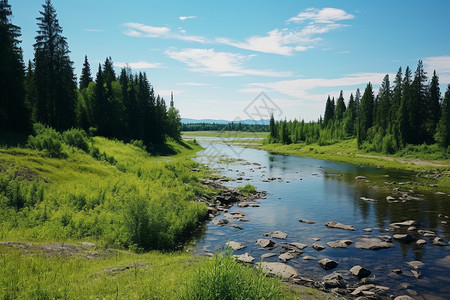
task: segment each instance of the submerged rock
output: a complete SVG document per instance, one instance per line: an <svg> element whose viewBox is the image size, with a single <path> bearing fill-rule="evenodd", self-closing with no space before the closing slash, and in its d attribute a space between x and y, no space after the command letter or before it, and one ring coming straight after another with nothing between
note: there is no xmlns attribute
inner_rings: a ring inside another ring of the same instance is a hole
<svg viewBox="0 0 450 300"><path fill-rule="evenodd" d="M212 223L217 226L221 227L226 225L230 222L226 219L216 219L212 220Z"/></svg>
<svg viewBox="0 0 450 300"><path fill-rule="evenodd" d="M403 243L410 243L414 241L414 239L411 235L407 234L395 234L394 236L393 234L393 239Z"/></svg>
<svg viewBox="0 0 450 300"><path fill-rule="evenodd" d="M379 238L363 238L355 243L355 247L360 249L375 250L386 249L395 247L392 243L386 242Z"/></svg>
<svg viewBox="0 0 450 300"><path fill-rule="evenodd" d="M226 243L226 246L230 247L233 251L235 251L246 248L247 247L238 242L234 241L230 241Z"/></svg>
<svg viewBox="0 0 450 300"><path fill-rule="evenodd" d="M329 228L341 229L346 230L355 231L355 228L353 226L349 225L342 224L334 221L333 221L325 223L327 224L324 225Z"/></svg>
<svg viewBox="0 0 450 300"><path fill-rule="evenodd" d="M316 222L304 219L299 219L298 221L302 223L311 224L315 224Z"/></svg>
<svg viewBox="0 0 450 300"><path fill-rule="evenodd" d="M233 255L233 257L234 257L238 260L245 263L249 263L253 262L254 258L247 253L240 255Z"/></svg>
<svg viewBox="0 0 450 300"><path fill-rule="evenodd" d="M408 221L393 223L389 225L392 226L399 226L403 227L418 226L418 222L414 220L406 220Z"/></svg>
<svg viewBox="0 0 450 300"><path fill-rule="evenodd" d="M279 256L279 259L285 262L291 259L295 258L303 253L303 252L299 250L300 251L289 251L284 253Z"/></svg>
<svg viewBox="0 0 450 300"><path fill-rule="evenodd" d="M354 242L350 240L337 240L339 241L335 241L327 242L327 245L332 248L346 248Z"/></svg>
<svg viewBox="0 0 450 300"><path fill-rule="evenodd" d="M288 265L282 263L270 262L262 262L261 264L261 268L264 273L276 276L278 276L284 279L288 279L294 277L299 276L299 274L296 269Z"/></svg>
<svg viewBox="0 0 450 300"><path fill-rule="evenodd" d="M432 242L434 244L432 245L441 246L446 246L449 244L446 241L439 237L435 237Z"/></svg>
<svg viewBox="0 0 450 300"><path fill-rule="evenodd" d="M317 251L321 251L325 249L326 247L322 245L314 243L312 246L312 248L316 250Z"/></svg>

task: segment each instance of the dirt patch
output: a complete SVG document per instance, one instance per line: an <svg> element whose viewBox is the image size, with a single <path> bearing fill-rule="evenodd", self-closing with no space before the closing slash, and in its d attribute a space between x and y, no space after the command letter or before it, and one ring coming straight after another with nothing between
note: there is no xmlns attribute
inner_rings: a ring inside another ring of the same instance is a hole
<svg viewBox="0 0 450 300"><path fill-rule="evenodd" d="M16 180L25 180L30 181L38 179L40 179L39 175L34 171L30 169L27 167L22 167L17 170L14 173L13 179Z"/></svg>
<svg viewBox="0 0 450 300"><path fill-rule="evenodd" d="M149 267L147 266L149 265L141 264L130 264L132 265L122 266L113 266L103 270L104 273L111 275L115 275L115 274L123 272L130 269L145 268Z"/></svg>
<svg viewBox="0 0 450 300"><path fill-rule="evenodd" d="M361 157L369 158L382 159L390 161L397 161L403 163L421 166L443 167L450 167L450 164L448 163L437 161L428 161L417 159L399 158L395 157L371 155L365 154L355 154L356 156Z"/></svg>

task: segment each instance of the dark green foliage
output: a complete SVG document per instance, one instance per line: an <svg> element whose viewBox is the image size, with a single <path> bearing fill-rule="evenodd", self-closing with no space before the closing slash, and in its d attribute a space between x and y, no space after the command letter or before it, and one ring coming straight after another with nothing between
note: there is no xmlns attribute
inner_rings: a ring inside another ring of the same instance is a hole
<svg viewBox="0 0 450 300"><path fill-rule="evenodd" d="M91 75L91 71L89 62L88 61L87 55L86 54L85 58L80 79L79 88L81 90L86 88L90 85L88 84L93 81L93 79Z"/></svg>
<svg viewBox="0 0 450 300"><path fill-rule="evenodd" d="M62 34L62 29L57 18L56 11L50 0L46 0L43 9L40 13L41 16L37 18L38 22L38 29L36 39L34 46L35 52L35 65L34 78L37 89L37 97L36 102L33 106L36 111L36 121L50 126L58 130L63 130L71 127L75 124L76 116L75 112L76 94L75 95L76 84L73 69L73 64L69 57L69 51L66 39Z"/></svg>
<svg viewBox="0 0 450 300"><path fill-rule="evenodd" d="M254 124L246 124L239 122L231 122L227 124L209 123L196 123L182 124L182 131L233 131L254 132L268 132L270 128L270 125Z"/></svg>
<svg viewBox="0 0 450 300"><path fill-rule="evenodd" d="M450 85L448 85L445 94L442 104L442 107L440 120L437 126L437 131L435 137L436 141L438 142L441 147L446 148L450 145Z"/></svg>
<svg viewBox="0 0 450 300"><path fill-rule="evenodd" d="M6 0L1 0L0 3L0 87L1 94L0 99L0 130L9 130L19 132L27 132L31 129L30 116L29 111L25 104L24 77L24 67L22 54L22 50L19 46L20 42L18 39L21 35L20 28L10 23L10 19L12 15L11 7Z"/></svg>
<svg viewBox="0 0 450 300"><path fill-rule="evenodd" d="M438 142L444 148L448 147L450 139L450 116L448 111L450 106L450 91L440 106L440 98L439 79L435 71L429 85L421 60L419 62L413 79L411 70L408 66L403 77L401 67L398 71L394 80L393 88L391 88L388 74L384 77L377 96L374 95L372 84L368 83L362 96L358 88L354 98L351 94L346 108L341 90L336 106L329 95L326 101L324 119L317 122L304 123L296 120L275 122L272 118L268 143L311 143L315 142L321 145L329 145L341 140L351 138L356 138L359 149L393 154L403 149L409 144L420 145Z"/></svg>

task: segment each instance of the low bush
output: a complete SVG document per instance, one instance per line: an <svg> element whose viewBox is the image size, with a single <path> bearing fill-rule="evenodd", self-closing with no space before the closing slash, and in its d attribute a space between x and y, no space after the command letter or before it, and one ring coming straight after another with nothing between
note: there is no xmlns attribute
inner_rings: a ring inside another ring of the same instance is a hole
<svg viewBox="0 0 450 300"><path fill-rule="evenodd" d="M30 135L28 139L27 146L29 148L34 149L45 152L46 156L56 158L64 157L66 153L63 153L62 140L62 135L52 128L37 123L33 125L34 135Z"/></svg>
<svg viewBox="0 0 450 300"><path fill-rule="evenodd" d="M89 142L88 137L85 131L84 130L76 129L72 129L65 131L62 135L63 141L64 143L70 146L75 147L87 153L89 152Z"/></svg>

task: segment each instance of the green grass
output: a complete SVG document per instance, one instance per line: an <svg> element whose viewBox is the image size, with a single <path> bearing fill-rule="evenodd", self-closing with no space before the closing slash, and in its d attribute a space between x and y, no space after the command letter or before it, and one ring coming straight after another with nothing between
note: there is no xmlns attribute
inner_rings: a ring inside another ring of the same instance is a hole
<svg viewBox="0 0 450 300"><path fill-rule="evenodd" d="M265 138L268 136L268 132L254 132L234 131L184 131L186 132L182 132L182 134L183 138L198 137L216 137L221 138L219 137L236 138Z"/></svg>
<svg viewBox="0 0 450 300"><path fill-rule="evenodd" d="M243 187L239 186L238 188L244 196L248 196L252 194L255 194L257 192L256 187L250 184L247 184Z"/></svg>

